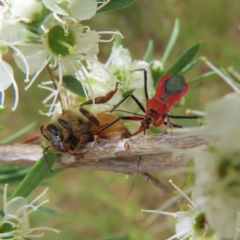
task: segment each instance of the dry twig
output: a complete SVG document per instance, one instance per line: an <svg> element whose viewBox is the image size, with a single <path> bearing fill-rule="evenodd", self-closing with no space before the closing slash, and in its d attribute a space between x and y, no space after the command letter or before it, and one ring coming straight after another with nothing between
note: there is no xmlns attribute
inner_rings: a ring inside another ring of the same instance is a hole
<svg viewBox="0 0 240 240"><path fill-rule="evenodd" d="M184 136L169 134L160 134L156 135L147 135L139 137L134 137L117 141L101 140L93 147L93 143L89 143L84 147L82 151L88 151L83 158L77 161L71 156L67 154L59 155L56 166L61 167L81 167L99 170L111 171L125 173L135 173L136 171L141 172L155 171L178 168L180 166L184 166L187 162L184 154L186 150L198 147L206 144L207 142L205 138L197 136ZM42 155L42 149L39 145L19 144L14 145L4 145L0 146L0 162L7 164L14 164L33 165ZM143 156L138 167L138 161L141 154Z"/></svg>
<svg viewBox="0 0 240 240"><path fill-rule="evenodd" d="M197 136L184 136L169 134L160 134L156 135L147 135L139 137L134 137L117 141L101 140L96 144L92 143L88 143L82 150L83 152L87 151L83 158L77 161L73 157L68 154L59 155L57 161L56 166L65 168L70 167L78 167L89 168L97 170L111 171L116 172L132 174L134 173L149 181L166 193L171 194L170 190L162 183L147 172L178 168L187 164L187 161L185 155L187 149L190 149L205 145L207 142L205 138ZM39 145L21 144L17 144L15 145L4 145L0 146L0 162L7 164L14 164L33 165L42 156L43 150ZM139 160L139 156L142 156L140 163Z"/></svg>

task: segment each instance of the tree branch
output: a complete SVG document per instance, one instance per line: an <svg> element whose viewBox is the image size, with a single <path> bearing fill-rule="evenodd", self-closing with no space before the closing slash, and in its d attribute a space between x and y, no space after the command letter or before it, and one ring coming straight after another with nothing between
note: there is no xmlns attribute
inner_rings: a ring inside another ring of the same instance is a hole
<svg viewBox="0 0 240 240"><path fill-rule="evenodd" d="M134 137L117 141L101 140L96 144L90 142L83 147L82 152L87 152L84 157L76 161L73 157L68 154L62 154L58 156L56 166L61 167L78 167L89 168L99 170L127 173L133 173L140 172L144 173L150 171L155 171L178 168L180 166L185 166L187 163L185 155L187 149L191 149L208 144L207 143L207 137L191 136L185 136L169 134L160 134L156 135L147 135L139 137ZM39 145L21 144L14 145L0 145L0 162L7 164L14 164L33 165L42 155L43 150ZM139 162L139 157L142 156L140 163Z"/></svg>

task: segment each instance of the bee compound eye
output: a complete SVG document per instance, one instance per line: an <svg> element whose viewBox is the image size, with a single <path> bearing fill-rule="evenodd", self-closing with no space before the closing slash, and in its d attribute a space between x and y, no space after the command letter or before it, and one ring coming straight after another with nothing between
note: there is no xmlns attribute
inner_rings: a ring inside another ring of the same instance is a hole
<svg viewBox="0 0 240 240"><path fill-rule="evenodd" d="M69 128L69 126L67 122L62 119L58 119L58 123L63 127L65 128Z"/></svg>
<svg viewBox="0 0 240 240"><path fill-rule="evenodd" d="M181 75L175 75L177 76L173 76L168 79L165 83L165 89L166 93L171 94L171 93L180 92L184 89L185 81L184 77Z"/></svg>
<svg viewBox="0 0 240 240"><path fill-rule="evenodd" d="M59 131L57 126L53 124L49 124L47 127L47 131L54 136L58 136L59 134L58 135Z"/></svg>

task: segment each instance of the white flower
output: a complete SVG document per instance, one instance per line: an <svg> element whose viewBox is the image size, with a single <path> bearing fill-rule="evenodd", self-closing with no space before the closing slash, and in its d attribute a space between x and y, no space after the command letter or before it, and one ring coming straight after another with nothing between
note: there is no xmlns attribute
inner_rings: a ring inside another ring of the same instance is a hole
<svg viewBox="0 0 240 240"><path fill-rule="evenodd" d="M163 63L161 61L157 60L153 60L152 62L151 60L150 66L151 64L151 69L158 72L162 72L164 69Z"/></svg>
<svg viewBox="0 0 240 240"><path fill-rule="evenodd" d="M236 233L236 228L240 227L237 221L237 215L240 210L240 154L239 135L240 137L240 97L237 93L233 93L222 99L212 103L207 107L206 114L206 127L205 134L211 135L212 139L206 149L201 148L195 150L193 155L195 172L196 176L194 190L195 199L201 210L205 212L206 220L211 228L215 231L217 236L221 239L232 239Z"/></svg>
<svg viewBox="0 0 240 240"><path fill-rule="evenodd" d="M53 108L52 112L48 112L46 113L40 110L40 113L44 115L51 116L52 116L52 119L54 119L56 115L64 114L63 113L64 110L72 109L72 108L76 103L76 101L77 95L69 91L64 87L62 86L58 86L58 83L55 81L56 86L53 86L53 81L44 81L46 82L41 82L43 83L37 86L41 88L50 91L50 93L43 101L43 102L47 108L48 107ZM48 102L56 98L60 101L57 101L54 105L52 104L48 104ZM79 107L79 101L78 103L78 109ZM48 86L50 85L51 87Z"/></svg>
<svg viewBox="0 0 240 240"><path fill-rule="evenodd" d="M101 1L91 0L87 1L83 0L70 0L64 1L46 0L42 1L36 0L0 0L2 4L0 7L0 49L1 53L6 53L9 47L14 51L14 58L18 66L26 75L25 82L29 82L26 89L28 89L43 70L43 69L48 68L50 72L58 82L58 86L57 93L59 92L62 84L63 76L72 74L80 81L86 81L92 98L94 95L89 82L86 67L86 61L93 62L98 64L96 57L99 51L99 42L109 42L113 40L112 36L116 34L121 35L120 33L111 31L103 31L99 32L91 30L88 26L83 26L79 21L89 19L95 15L98 10L106 5L110 1ZM54 97L48 113L52 112L57 100L57 94ZM100 39L103 34L111 34L110 39ZM4 97L3 91L5 87L1 86L1 92L2 104ZM29 75L33 75L30 81Z"/></svg>
<svg viewBox="0 0 240 240"><path fill-rule="evenodd" d="M141 69L145 69L147 72L147 82L149 90L152 90L153 86L152 87L153 84L148 63L144 61L132 61L132 59L129 50L124 48L121 46L117 47L113 46L111 54L106 64L111 72L113 73L122 84L121 88L124 93L129 91L130 90L139 89L143 89L144 85L144 73Z"/></svg>
<svg viewBox="0 0 240 240"><path fill-rule="evenodd" d="M38 238L44 235L42 234L38 234L34 233L35 231L39 232L48 231L52 231L58 233L60 232L58 230L46 227L30 228L29 219L28 217L31 212L38 210L39 207L49 200L44 201L38 205L33 204L46 193L47 189L36 198L32 202L28 203L27 199L23 197L16 197L7 202L7 184L4 188L3 203L3 211L4 217L0 223L0 227L1 231L0 236L1 239L12 239L17 240L15 239Z"/></svg>
<svg viewBox="0 0 240 240"><path fill-rule="evenodd" d="M100 7L98 7L98 4L96 0L87 0L89 1L83 0L67 0L69 1L64 0L60 1L52 0L42 0L43 4L50 10L56 14L62 15L65 16L69 16L81 21L83 20L87 20L91 18L96 14L97 10L101 8L106 5L109 1L103 1L103 5Z"/></svg>
<svg viewBox="0 0 240 240"><path fill-rule="evenodd" d="M8 43L15 43L24 39L24 35L26 31L26 26L18 19L12 18L12 16L8 11L7 12L8 8L7 6L0 6L0 20L1 18L0 25L0 39L6 42L6 45L8 45Z"/></svg>
<svg viewBox="0 0 240 240"><path fill-rule="evenodd" d="M197 204L193 201L180 189L170 180L170 183L180 192L181 196L185 197L188 201L189 202L187 211L181 211L173 213L159 211L153 210L142 210L143 212L154 213L170 216L172 216L177 219L176 220L176 227L175 225L176 234L173 236L167 239L168 240L178 239L185 240L202 240L207 239L212 240L217 239L213 234L213 233L209 228L207 222L206 222L204 213L200 211L200 210Z"/></svg>
<svg viewBox="0 0 240 240"><path fill-rule="evenodd" d="M84 65L84 61L89 60L87 61L98 62L94 57L99 52L98 43L101 42L111 41L113 39L105 40L101 40L98 32L89 30L89 28L68 19L64 19L68 26L68 30L64 29L60 23L54 19L53 15L49 15L42 25L43 30L41 43L27 43L19 44L18 47L19 51L23 54L29 67L29 74L34 74L26 89L28 89L39 75L45 67L49 67L58 80L58 87L57 91L58 93L62 84L62 79L64 75L75 74L78 80L81 81L86 80L91 91L91 95L94 96L90 86L86 72L87 72ZM21 58L18 57L19 55L15 53L14 58L18 66L22 71L26 72L26 68ZM57 100L57 94L53 100L52 105L49 110L50 115ZM104 34L105 33L114 34L114 32L100 32Z"/></svg>
<svg viewBox="0 0 240 240"><path fill-rule="evenodd" d="M111 99L111 104L114 105L122 100L123 96L127 94L132 94L136 96L140 102L144 104L146 100L145 96L144 87L144 73L143 69L145 69L147 73L147 87L149 93L153 92L153 82L150 71L149 64L144 61L133 61L130 54L129 50L120 46L119 47L113 46L111 53L108 60L105 64L105 68L101 68L95 64L90 65L91 73L89 78L91 82L94 89L101 89L95 96L106 94L109 90L114 88L116 81L110 74L114 76L120 83L118 87L120 91ZM133 100L129 98L121 105L121 109L129 110L134 113L139 112L139 108ZM106 71L103 69L108 69L109 74L106 74Z"/></svg>
<svg viewBox="0 0 240 240"><path fill-rule="evenodd" d="M10 14L11 13L13 18L19 18L22 20L29 21L27 22L33 21L38 19L38 16L40 16L43 9L43 5L42 5L41 1L35 0L9 0L6 2L8 2L10 10Z"/></svg>
<svg viewBox="0 0 240 240"><path fill-rule="evenodd" d="M17 106L19 98L18 89L14 76L13 70L11 66L0 58L0 77L1 75L0 84L0 108L3 108L4 106L4 102L5 96L4 91L12 85L15 93L15 99L14 104L12 110L15 110Z"/></svg>

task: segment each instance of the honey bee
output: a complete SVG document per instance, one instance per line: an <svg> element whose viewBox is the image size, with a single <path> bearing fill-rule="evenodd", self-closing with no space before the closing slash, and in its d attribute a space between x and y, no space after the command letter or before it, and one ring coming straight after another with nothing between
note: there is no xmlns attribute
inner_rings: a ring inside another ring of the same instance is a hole
<svg viewBox="0 0 240 240"><path fill-rule="evenodd" d="M47 125L42 125L40 129L42 134L47 141L49 145L47 148L53 152L58 153L68 153L71 155L81 157L84 153L75 152L74 150L80 148L85 143L93 140L93 135L90 130L91 124L86 120L85 120L80 112L67 110L63 112L63 114L58 116Z"/></svg>
<svg viewBox="0 0 240 240"><path fill-rule="evenodd" d="M99 139L118 140L131 137L130 133L123 123L123 122L119 120L116 116L110 113L106 112L100 112L96 114L96 115L94 122L89 119L89 120L91 124L90 130L91 132L94 136L94 140ZM80 108L80 112L85 116L91 112L86 113L87 110L83 108ZM105 128L104 131L100 131L104 128ZM96 121L97 119L98 123Z"/></svg>
<svg viewBox="0 0 240 240"><path fill-rule="evenodd" d="M108 112L100 112L95 115L95 116L91 113L85 109L84 110L83 105L88 105L93 103L93 102L92 98L80 105L80 112L88 119L91 124L91 128L90 129L94 136L96 136L101 139L117 140L131 137L131 134L120 119L121 119L112 114ZM111 91L104 96L101 96L94 99L95 104L100 104L108 102L113 96L116 92L118 88L118 84L117 82L115 90Z"/></svg>
<svg viewBox="0 0 240 240"><path fill-rule="evenodd" d="M118 118L112 114L105 112L100 112L96 114L96 116L82 106L92 104L93 98L81 104L79 111L73 110L64 110L63 105L61 100L61 96L59 96L60 101L62 106L62 114L57 115L49 124L42 125L40 129L42 134L45 139L45 145L47 146L44 151L45 162L46 160L45 152L49 150L56 153L67 153L75 157L76 161L83 157L86 152L80 152L83 145L94 140L94 136L97 136L97 139L103 139L116 140L130 137L131 135L128 130L121 121L118 121ZM94 99L96 104L105 103L111 99L116 92L118 86L117 84L115 90L111 91L104 96L98 97ZM104 128L104 131L100 131ZM99 131L101 133L98 135Z"/></svg>

